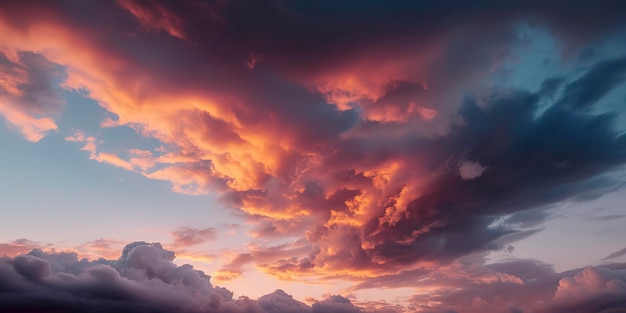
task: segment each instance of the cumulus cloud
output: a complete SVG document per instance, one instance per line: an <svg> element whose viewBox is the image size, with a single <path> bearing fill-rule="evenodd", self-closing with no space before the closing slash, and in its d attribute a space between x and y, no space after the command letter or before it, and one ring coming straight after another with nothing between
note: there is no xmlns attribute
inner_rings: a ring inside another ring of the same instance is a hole
<svg viewBox="0 0 626 313"><path fill-rule="evenodd" d="M530 313L553 312L586 312L590 313L611 312L621 312L623 308L623 291L618 287L625 283L623 273L626 263L617 263L604 266L575 269L559 273L554 271L551 265L536 260L516 259L486 265L484 256L463 259L437 272L415 272L396 277L390 276L383 285L388 286L398 285L409 286L411 281L420 280L420 287L411 298L410 302L417 312L460 312L469 313L492 312Z"/></svg>
<svg viewBox="0 0 626 313"><path fill-rule="evenodd" d="M258 302L260 307L264 309L268 313L272 312L281 313L306 313L311 312L311 308L305 304L294 299L293 297L282 290L277 290L272 293L263 296L259 298Z"/></svg>
<svg viewBox="0 0 626 313"><path fill-rule="evenodd" d="M388 303L367 301L354 303L342 295L330 295L321 300L310 299L310 306L295 299L284 290L276 290L257 299L251 299L244 296L234 299L232 291L210 284L211 277L187 264L174 265L175 254L157 243L135 242L124 247L119 258L114 260L100 258L94 261L79 258L75 252L46 252L35 248L28 253L0 259L0 310L14 312L98 312L109 311L133 313L138 312L161 312L220 313L224 312L293 313L331 312L342 313L392 313L408 311L419 312L538 312L577 312L596 313L619 312L623 310L626 287L626 265L617 263L556 273L550 265L534 260L512 260L486 265L486 254L465 257L437 270L410 271L399 275L388 275L353 287L352 291L367 288L395 288L414 285L417 280L420 286L410 298L408 306Z"/></svg>
<svg viewBox="0 0 626 313"><path fill-rule="evenodd" d="M349 299L338 295L328 297L324 300L317 302L312 305L312 312L317 313L327 312L338 313L358 313L363 312L351 303Z"/></svg>
<svg viewBox="0 0 626 313"><path fill-rule="evenodd" d="M606 313L614 313L626 311L626 269L615 269L595 267L588 267L583 270L572 277L566 277L560 280L558 287L554 295L554 298L547 302L539 304L536 312L583 312Z"/></svg>
<svg viewBox="0 0 626 313"><path fill-rule="evenodd" d="M171 262L175 259L174 252L165 249L158 243L135 242L125 246L118 260L100 259L96 261L81 259L74 253L49 253L37 250L11 258L5 257L0 260L0 310L14 312L126 312L130 313L141 312L216 312L300 313L313 312L361 312L347 299L340 296L332 296L313 305L313 309L305 304L296 300L282 290L278 290L254 300L244 297L233 299L233 293L225 288L213 286L210 282L210 277L187 264L178 266Z"/></svg>

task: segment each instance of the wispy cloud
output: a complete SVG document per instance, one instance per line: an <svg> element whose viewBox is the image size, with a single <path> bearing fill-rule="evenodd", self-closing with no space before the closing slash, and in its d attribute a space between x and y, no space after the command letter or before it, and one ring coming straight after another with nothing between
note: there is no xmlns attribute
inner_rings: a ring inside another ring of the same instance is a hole
<svg viewBox="0 0 626 313"><path fill-rule="evenodd" d="M182 227L170 233L174 240L173 245L175 247L184 247L196 245L209 241L216 240L217 236L217 230L213 228L198 229L187 227Z"/></svg>
<svg viewBox="0 0 626 313"><path fill-rule="evenodd" d="M616 251L610 254L601 260L607 260L616 258L620 257L624 255L626 255L626 248Z"/></svg>

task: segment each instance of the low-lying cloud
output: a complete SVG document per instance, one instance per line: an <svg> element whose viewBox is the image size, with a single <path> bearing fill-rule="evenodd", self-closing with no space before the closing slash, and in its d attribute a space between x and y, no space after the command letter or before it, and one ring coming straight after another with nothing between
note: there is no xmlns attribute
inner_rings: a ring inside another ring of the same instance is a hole
<svg viewBox="0 0 626 313"><path fill-rule="evenodd" d="M63 312L79 312L83 313L96 312L168 312L194 313L207 312L256 312L260 313L283 312L349 312L362 312L345 298L338 296L334 296L314 304L312 308L305 304L294 299L282 290L278 290L254 300L243 296L233 300L233 293L225 288L214 286L209 282L211 277L187 264L178 266L171 262L175 259L174 252L165 249L158 243L135 242L126 246L117 260L100 259L95 261L79 259L75 253L48 253L35 249L28 253L11 258L5 257L0 260L0 309L4 312L38 312L42 313Z"/></svg>
<svg viewBox="0 0 626 313"><path fill-rule="evenodd" d="M383 286L400 286L419 279L418 285L431 290L414 296L406 306L388 304L374 308L359 307L342 295L332 295L308 305L295 299L285 291L277 290L254 300L242 295L234 300L232 291L211 284L209 276L187 264L179 266L173 263L176 255L157 243L135 242L125 246L117 260L100 259L96 260L79 259L75 253L61 252L45 252L36 248L26 254L0 259L0 309L4 312L38 312L42 313L63 312L138 312L222 313L227 312L290 313L364 313L368 312L387 313L404 311L419 312L495 312L507 308L514 312L580 312L594 313L619 312L626 307L626 264L618 264L574 270L563 273L555 273L550 266L537 261L517 260L485 265L482 257L468 259L446 268L442 268L439 273L413 272L402 276L389 276Z"/></svg>

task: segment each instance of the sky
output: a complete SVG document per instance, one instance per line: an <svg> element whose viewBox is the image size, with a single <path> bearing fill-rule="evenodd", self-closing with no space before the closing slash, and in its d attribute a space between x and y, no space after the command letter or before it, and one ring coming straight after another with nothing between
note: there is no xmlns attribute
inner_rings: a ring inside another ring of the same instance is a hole
<svg viewBox="0 0 626 313"><path fill-rule="evenodd" d="M626 2L605 0L453 1L156 0L32 1L0 0L0 274L0 312L302 313L479 313L613 313L626 312L626 24Z"/></svg>

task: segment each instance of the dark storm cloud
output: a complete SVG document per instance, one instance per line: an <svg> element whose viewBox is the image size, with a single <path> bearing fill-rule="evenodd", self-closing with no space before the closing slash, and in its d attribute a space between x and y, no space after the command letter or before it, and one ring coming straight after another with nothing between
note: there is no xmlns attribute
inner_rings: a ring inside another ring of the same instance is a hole
<svg viewBox="0 0 626 313"><path fill-rule="evenodd" d="M569 84L564 91L564 96L558 105L569 107L576 109L586 109L593 105L601 98L614 88L623 83L626 78L626 58L618 58L620 59L607 60L597 64L585 75L579 79Z"/></svg>
<svg viewBox="0 0 626 313"><path fill-rule="evenodd" d="M231 2L209 1L185 1L160 3L166 10L176 16L186 17L184 31L191 40L210 36L220 38L221 46L207 42L200 43L219 49L239 50L243 59L251 51L267 56L268 62L300 63L298 68L308 68L301 62L315 56L330 61L357 55L357 51L367 45L371 48L373 39L380 44L399 44L399 38L431 38L439 36L448 29L461 26L470 27L510 22L525 17L541 22L545 22L559 31L588 36L597 35L624 24L624 3L620 1L602 1L593 4L586 1L552 1L547 3L540 1L511 2L491 1L468 2L464 1L431 2L427 1L401 2L392 6L383 0L345 1L338 3L299 1L281 1L264 0ZM150 3L139 3L135 4L149 10ZM198 24L211 27L197 28ZM296 57L289 60L280 56ZM566 4L569 10L562 10ZM583 26L573 27L575 23Z"/></svg>
<svg viewBox="0 0 626 313"><path fill-rule="evenodd" d="M408 204L405 218L393 225L381 224L375 219L364 229L365 235L379 243L370 253L402 264L422 259L445 261L473 251L497 248L490 244L497 238L513 231L510 227L488 227L499 216L514 214L505 223L529 226L538 224L548 216L544 208L569 199L594 198L612 190L621 183L603 175L626 164L626 137L614 131L614 120L611 114L596 115L572 109L592 105L615 86L615 77L625 74L621 59L599 63L580 79L566 85L563 97L540 116L535 116L539 98L537 94L524 91L508 91L494 94L483 109L471 98L467 99L461 110L464 124L452 130L448 137L427 141L419 139L406 142L407 152L430 156L426 161L434 168L444 167L443 161L456 156L478 161L487 168L481 176L472 180L463 180L457 171L450 170L427 187L424 195ZM435 225L430 232L416 236L413 231Z"/></svg>

